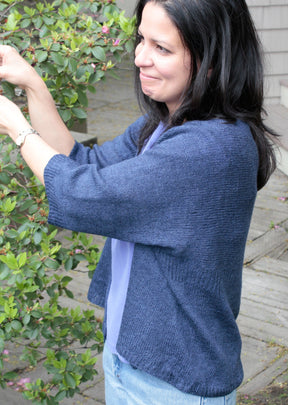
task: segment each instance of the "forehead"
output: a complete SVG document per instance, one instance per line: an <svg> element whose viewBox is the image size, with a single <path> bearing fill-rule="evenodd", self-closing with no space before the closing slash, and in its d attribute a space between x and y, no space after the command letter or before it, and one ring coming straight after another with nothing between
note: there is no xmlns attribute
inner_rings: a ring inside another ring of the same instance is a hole
<svg viewBox="0 0 288 405"><path fill-rule="evenodd" d="M164 40L178 46L183 46L177 27L174 24L163 7L160 5L151 1L145 5L142 13L141 24L140 22L139 30L142 34L146 36L157 41Z"/></svg>

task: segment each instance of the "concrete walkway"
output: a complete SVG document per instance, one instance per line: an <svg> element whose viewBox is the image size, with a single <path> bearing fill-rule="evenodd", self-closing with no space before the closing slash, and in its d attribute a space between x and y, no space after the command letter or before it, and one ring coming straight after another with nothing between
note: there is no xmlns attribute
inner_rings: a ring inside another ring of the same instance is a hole
<svg viewBox="0 0 288 405"><path fill-rule="evenodd" d="M246 250L243 283L242 304L238 322L243 341L243 349L242 356L245 374L244 381L238 392L246 394L254 394L271 383L281 383L288 375L288 211L288 177L278 169L273 175L265 188L258 193ZM96 95L91 96L88 120L88 132L91 137L97 137L99 145L120 133L140 115L135 99L133 88L133 71L125 66L119 73L121 80L110 79L98 86ZM105 404L104 395L104 380L100 355L97 362L98 376L94 381L81 387L81 394L61 402L66 405L96 405ZM91 307L86 298L89 282L86 269L84 267L70 273L74 275L70 287L76 296L74 300L66 299L69 306ZM11 347L11 351L15 357L15 362L10 364L10 368L20 368L19 377L30 377L32 380L46 375L41 363L34 369L27 369L25 364L19 363L20 348ZM31 403L24 400L19 393L8 388L0 391L0 405L27 405ZM286 132L285 143L288 139L288 111L279 106L273 106L270 120L276 115L279 127L279 110L281 118L280 124ZM103 237L94 237L99 246L103 246ZM75 134L76 138L80 140L86 139L85 135ZM100 316L104 314L101 308L96 308Z"/></svg>

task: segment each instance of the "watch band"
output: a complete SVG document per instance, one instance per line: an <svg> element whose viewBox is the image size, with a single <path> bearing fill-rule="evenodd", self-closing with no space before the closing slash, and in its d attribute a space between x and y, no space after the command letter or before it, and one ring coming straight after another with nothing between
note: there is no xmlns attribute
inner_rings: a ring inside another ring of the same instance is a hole
<svg viewBox="0 0 288 405"><path fill-rule="evenodd" d="M35 134L39 136L41 135L36 131L36 130L32 128L27 128L29 129L22 130L19 134L15 142L18 147L20 148L24 143L27 136L31 134Z"/></svg>

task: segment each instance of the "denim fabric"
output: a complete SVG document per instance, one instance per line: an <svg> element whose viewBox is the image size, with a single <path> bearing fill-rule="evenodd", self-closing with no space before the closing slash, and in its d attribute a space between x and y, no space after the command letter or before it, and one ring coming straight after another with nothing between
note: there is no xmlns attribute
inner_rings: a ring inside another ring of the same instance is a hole
<svg viewBox="0 0 288 405"><path fill-rule="evenodd" d="M106 405L236 405L236 390L226 396L210 398L183 393L171 385L159 379L139 370L134 368L128 364L122 362L117 355L112 354L105 344L103 356L103 365L105 376L105 391Z"/></svg>

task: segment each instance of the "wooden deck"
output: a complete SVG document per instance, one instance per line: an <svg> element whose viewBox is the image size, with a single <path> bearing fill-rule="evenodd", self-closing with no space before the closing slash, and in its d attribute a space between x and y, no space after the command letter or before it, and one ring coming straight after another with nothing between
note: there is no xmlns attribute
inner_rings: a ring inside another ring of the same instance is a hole
<svg viewBox="0 0 288 405"><path fill-rule="evenodd" d="M243 350L242 354L245 376L244 382L239 391L246 394L254 394L267 385L275 381L280 381L286 377L288 372L288 177L279 171L276 171L265 188L258 193L246 249L243 277L242 302L238 323L243 341Z"/></svg>

